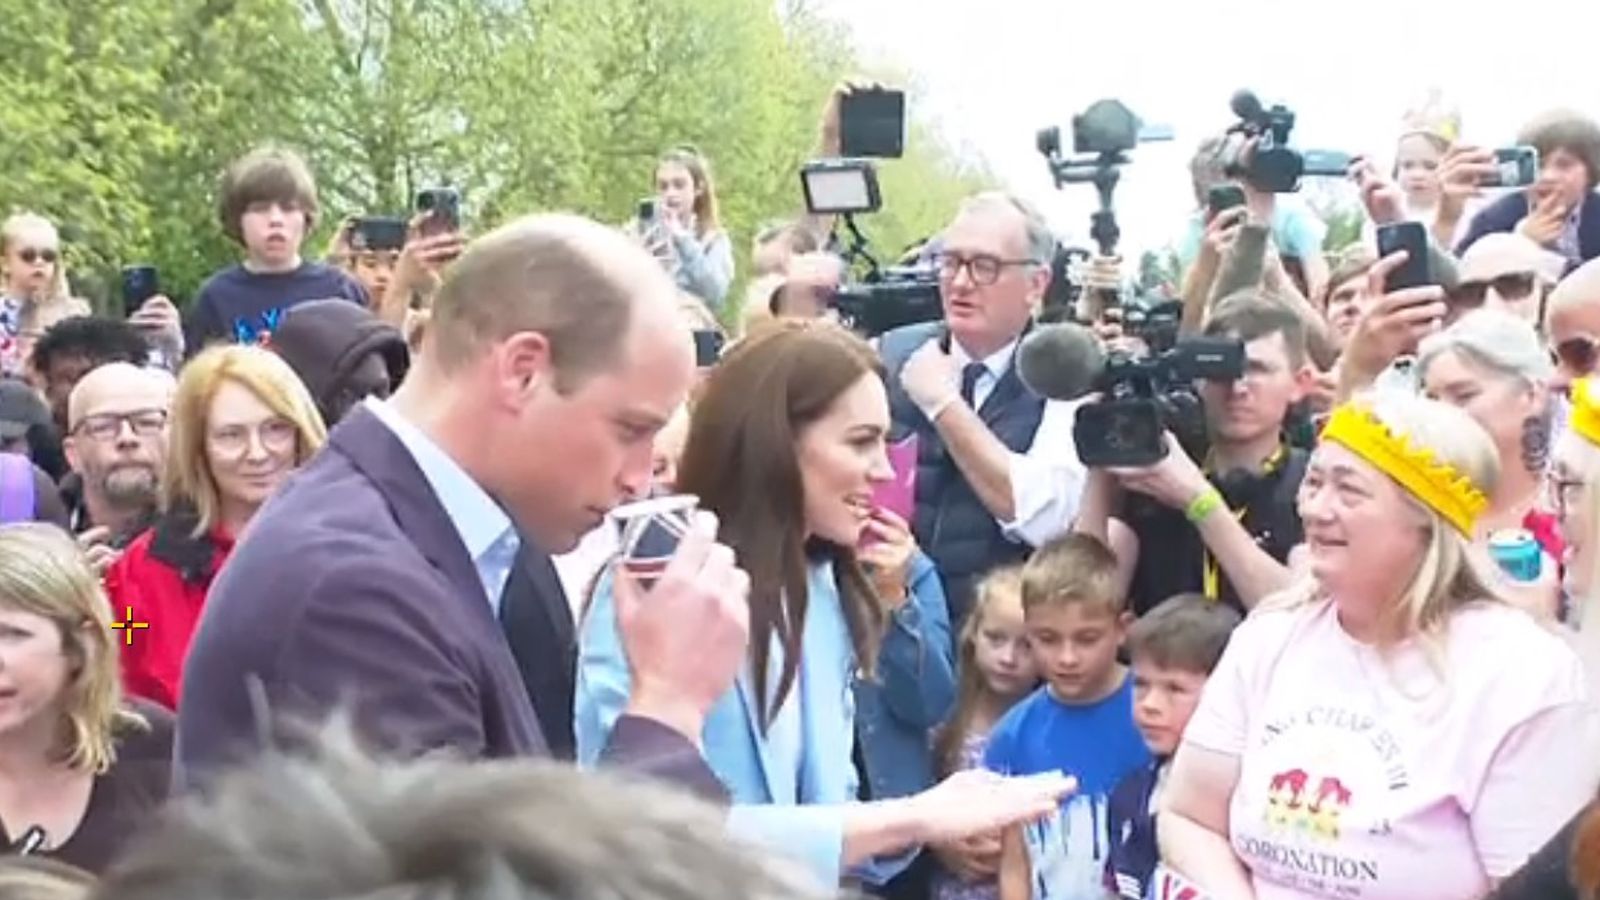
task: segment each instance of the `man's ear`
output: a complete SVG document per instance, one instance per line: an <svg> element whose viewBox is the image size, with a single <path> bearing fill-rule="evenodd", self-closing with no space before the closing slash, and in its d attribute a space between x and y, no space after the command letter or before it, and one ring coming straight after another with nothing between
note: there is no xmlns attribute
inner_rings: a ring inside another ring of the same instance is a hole
<svg viewBox="0 0 1600 900"><path fill-rule="evenodd" d="M520 407L540 391L553 385L553 359L548 338L540 332L528 331L517 333L506 339L491 357L492 361L495 396L505 404Z"/></svg>
<svg viewBox="0 0 1600 900"><path fill-rule="evenodd" d="M82 471L77 445L77 439L73 436L67 436L63 442L63 452L70 467L73 471L81 473Z"/></svg>
<svg viewBox="0 0 1600 900"><path fill-rule="evenodd" d="M1303 401L1316 387L1318 376L1317 369L1307 360L1301 364L1294 374L1294 386L1291 398L1291 403Z"/></svg>

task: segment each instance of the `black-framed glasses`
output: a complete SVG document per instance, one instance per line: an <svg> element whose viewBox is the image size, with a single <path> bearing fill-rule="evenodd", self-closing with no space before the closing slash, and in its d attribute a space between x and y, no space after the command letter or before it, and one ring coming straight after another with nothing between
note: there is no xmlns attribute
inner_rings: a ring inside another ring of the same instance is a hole
<svg viewBox="0 0 1600 900"><path fill-rule="evenodd" d="M122 413L107 413L87 416L72 428L72 434L86 436L97 441L112 441L121 435L124 422L130 427L135 435L142 437L150 437L162 434L168 422L168 411L157 409L151 409Z"/></svg>
<svg viewBox="0 0 1600 900"><path fill-rule="evenodd" d="M1572 372L1586 374L1592 372L1600 360L1600 342L1592 337L1580 335L1557 343L1551 351L1556 363Z"/></svg>
<svg viewBox="0 0 1600 900"><path fill-rule="evenodd" d="M26 264L31 265L41 260L48 264L54 264L58 258L58 251L52 248L34 248L30 247L21 249L18 254L20 259Z"/></svg>
<svg viewBox="0 0 1600 900"><path fill-rule="evenodd" d="M1008 260L985 254L980 254L968 257L950 253L942 253L936 257L935 262L940 279L952 282L964 268L972 284L979 286L989 286L997 282L1006 268L1038 265L1037 260L1027 259Z"/></svg>
<svg viewBox="0 0 1600 900"><path fill-rule="evenodd" d="M1462 282L1451 292L1451 298L1457 306L1480 307L1485 301L1488 289L1492 286L1497 295L1509 301L1520 300L1532 294L1535 288L1536 276L1531 272L1507 273L1485 281Z"/></svg>

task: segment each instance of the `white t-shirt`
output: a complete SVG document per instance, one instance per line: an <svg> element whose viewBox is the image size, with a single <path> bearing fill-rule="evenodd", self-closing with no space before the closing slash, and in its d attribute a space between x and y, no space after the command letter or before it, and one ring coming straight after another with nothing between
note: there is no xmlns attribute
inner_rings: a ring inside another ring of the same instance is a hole
<svg viewBox="0 0 1600 900"><path fill-rule="evenodd" d="M1186 743L1240 757L1240 775L1230 806L1230 841L1251 873L1258 900L1313 897L1370 900L1470 900L1484 895L1491 880L1515 870L1593 796L1600 773L1594 717L1581 664L1562 639L1516 608L1481 604L1453 614L1433 668L1421 643L1412 641L1385 654L1345 633L1329 600L1290 609L1258 611L1236 631L1185 734Z"/></svg>

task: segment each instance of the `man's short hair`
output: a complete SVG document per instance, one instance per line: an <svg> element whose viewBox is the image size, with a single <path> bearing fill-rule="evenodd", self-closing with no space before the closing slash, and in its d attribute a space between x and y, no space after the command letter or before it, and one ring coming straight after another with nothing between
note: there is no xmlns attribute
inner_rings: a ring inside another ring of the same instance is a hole
<svg viewBox="0 0 1600 900"><path fill-rule="evenodd" d="M1518 143L1535 147L1542 161L1558 150L1566 150L1579 158L1587 169L1587 188L1593 191L1600 182L1600 127L1592 118L1572 110L1553 110L1539 116L1523 128L1518 137Z"/></svg>
<svg viewBox="0 0 1600 900"><path fill-rule="evenodd" d="M56 359L83 358L93 368L113 362L124 362L143 366L150 353L149 345L136 329L125 321L95 316L78 316L61 320L45 331L34 345L31 361L32 368L42 375L48 372L51 365Z"/></svg>
<svg viewBox="0 0 1600 900"><path fill-rule="evenodd" d="M1008 208L1021 216L1024 221L1024 235L1026 258L1039 265L1048 267L1054 258L1056 243L1055 237L1042 214L1035 206L1022 198L1008 192L991 190L978 193L962 201L958 215L963 215L973 210L999 207Z"/></svg>
<svg viewBox="0 0 1600 900"><path fill-rule="evenodd" d="M1130 628L1127 645L1130 659L1136 662L1143 660L1161 668L1209 676L1222 656L1233 630L1241 621L1241 615L1229 605L1208 599L1201 594L1179 594L1164 601L1145 614Z"/></svg>
<svg viewBox="0 0 1600 900"><path fill-rule="evenodd" d="M484 346L523 332L538 332L548 339L559 390L569 390L584 376L616 365L630 331L636 297L659 292L670 307L679 292L650 255L616 230L573 215L547 214L519 218L472 242L462 256L447 270L432 307L427 343L439 365L448 371L465 364Z"/></svg>
<svg viewBox="0 0 1600 900"><path fill-rule="evenodd" d="M821 900L837 894L818 885L807 870L779 855L760 852L727 832L725 814L681 792L547 762L454 760L439 756L404 762L375 762L358 752L346 726L331 728L312 757L272 753L207 785L206 791L176 802L161 827L146 835L105 877L95 897L105 900L358 900L506 900L510 898L558 898L562 900Z"/></svg>
<svg viewBox="0 0 1600 900"><path fill-rule="evenodd" d="M237 243L243 244L241 220L243 215L253 203L276 202L282 205L295 204L305 215L307 233L314 228L319 208L316 185L308 165L299 154L285 148L268 146L258 148L235 160L225 171L219 184L217 199L219 222L224 232Z"/></svg>
<svg viewBox="0 0 1600 900"><path fill-rule="evenodd" d="M1235 337L1246 343L1277 334L1282 335L1291 367L1298 369L1306 363L1308 349L1308 329L1304 316L1283 302L1263 295L1257 290L1251 289L1230 295L1219 302L1204 328L1204 335L1212 337Z"/></svg>
<svg viewBox="0 0 1600 900"><path fill-rule="evenodd" d="M96 879L91 873L51 858L36 856L12 856L0 858L0 896L8 900L80 900L88 897Z"/></svg>
<svg viewBox="0 0 1600 900"><path fill-rule="evenodd" d="M1053 539L1038 548L1025 563L1022 571L1021 596L1024 612L1040 607L1079 603L1093 604L1116 614L1124 611L1125 599L1117 589L1117 559L1110 548L1094 536L1078 533L1069 533Z"/></svg>
<svg viewBox="0 0 1600 900"><path fill-rule="evenodd" d="M1378 260L1376 255L1362 243L1352 245L1342 252L1329 257L1330 275L1322 296L1317 299L1325 312L1334 292L1341 286L1355 278L1365 278Z"/></svg>

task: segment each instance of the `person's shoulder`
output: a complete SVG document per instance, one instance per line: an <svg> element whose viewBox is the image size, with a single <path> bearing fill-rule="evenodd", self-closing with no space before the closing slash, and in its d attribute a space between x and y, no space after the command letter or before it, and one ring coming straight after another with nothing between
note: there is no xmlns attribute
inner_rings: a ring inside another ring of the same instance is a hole
<svg viewBox="0 0 1600 900"><path fill-rule="evenodd" d="M148 760L159 760L164 763L169 762L172 752L176 727L176 716L163 706L141 698L129 698L125 703L125 711L131 715L119 726L116 736L119 761Z"/></svg>
<svg viewBox="0 0 1600 900"><path fill-rule="evenodd" d="M989 735L989 748L993 750L998 744L1014 740L1028 729L1036 711L1050 703L1047 686L1041 685L1032 692L1018 701L1003 715L997 720Z"/></svg>
<svg viewBox="0 0 1600 900"><path fill-rule="evenodd" d="M214 272L203 281L197 292L196 297L197 302L214 295L217 291L226 289L244 282L249 276L248 272L240 263L234 263Z"/></svg>
<svg viewBox="0 0 1600 900"><path fill-rule="evenodd" d="M1566 638L1556 627L1540 622L1525 610L1497 601L1483 601L1466 605L1451 614L1446 641L1450 659L1463 670L1493 682L1525 682L1531 680L1574 680L1574 685L1581 682L1582 664Z"/></svg>
<svg viewBox="0 0 1600 900"><path fill-rule="evenodd" d="M898 355L907 355L928 340L936 337L944 326L943 321L931 321L900 326L883 333L879 338L880 353L886 360Z"/></svg>

